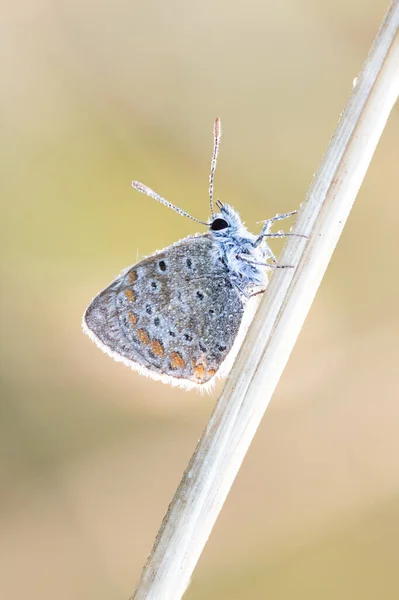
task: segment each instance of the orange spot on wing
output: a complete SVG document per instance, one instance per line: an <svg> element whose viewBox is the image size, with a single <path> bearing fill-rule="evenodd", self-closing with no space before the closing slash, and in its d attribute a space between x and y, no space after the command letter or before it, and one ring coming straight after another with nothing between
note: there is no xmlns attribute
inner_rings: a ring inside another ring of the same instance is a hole
<svg viewBox="0 0 399 600"><path fill-rule="evenodd" d="M209 377L213 377L214 376L216 372L215 369L209 369L208 371L208 375Z"/></svg>
<svg viewBox="0 0 399 600"><path fill-rule="evenodd" d="M128 316L130 322L133 326L137 323L138 317L133 313L129 313Z"/></svg>
<svg viewBox="0 0 399 600"><path fill-rule="evenodd" d="M137 272L135 271L131 271L128 276L128 282L132 284L136 282L137 278Z"/></svg>
<svg viewBox="0 0 399 600"><path fill-rule="evenodd" d="M150 345L151 351L152 351L154 355L161 357L164 356L164 350L162 344L157 340L153 340Z"/></svg>
<svg viewBox="0 0 399 600"><path fill-rule="evenodd" d="M129 301L134 301L136 298L135 293L130 289L126 289L124 292L124 293L126 297Z"/></svg>
<svg viewBox="0 0 399 600"><path fill-rule="evenodd" d="M197 379L202 380L204 379L205 371L205 369L203 365L201 364L199 364L194 367L194 374Z"/></svg>
<svg viewBox="0 0 399 600"><path fill-rule="evenodd" d="M143 344L148 345L150 340L147 332L143 329L139 329L136 331L136 335L137 337Z"/></svg>
<svg viewBox="0 0 399 600"><path fill-rule="evenodd" d="M170 360L171 368L173 369L184 368L185 366L185 362L182 357L178 352L172 352L170 356Z"/></svg>

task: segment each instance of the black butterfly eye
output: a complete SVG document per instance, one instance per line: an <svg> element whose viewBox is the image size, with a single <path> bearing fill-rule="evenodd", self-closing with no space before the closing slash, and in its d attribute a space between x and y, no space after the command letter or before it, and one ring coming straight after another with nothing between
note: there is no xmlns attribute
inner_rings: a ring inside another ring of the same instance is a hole
<svg viewBox="0 0 399 600"><path fill-rule="evenodd" d="M217 218L215 219L214 219L210 226L210 229L214 231L219 231L228 228L229 224L228 223L225 219L221 218Z"/></svg>

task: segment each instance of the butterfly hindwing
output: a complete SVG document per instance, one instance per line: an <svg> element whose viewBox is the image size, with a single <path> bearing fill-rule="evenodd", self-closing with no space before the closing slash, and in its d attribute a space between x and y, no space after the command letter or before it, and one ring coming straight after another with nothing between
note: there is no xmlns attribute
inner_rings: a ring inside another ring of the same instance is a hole
<svg viewBox="0 0 399 600"><path fill-rule="evenodd" d="M169 377L177 383L188 382L201 385L212 379L230 351L238 333L244 309L243 302L236 288L232 285L227 272L218 258L214 242L209 234L187 238L141 261L121 275L95 298L86 311L84 322L89 334L101 348L116 358L157 378Z"/></svg>

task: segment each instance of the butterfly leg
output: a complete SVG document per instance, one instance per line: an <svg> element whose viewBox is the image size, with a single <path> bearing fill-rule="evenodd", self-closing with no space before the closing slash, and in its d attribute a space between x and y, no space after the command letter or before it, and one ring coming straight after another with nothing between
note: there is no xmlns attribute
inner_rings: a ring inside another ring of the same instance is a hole
<svg viewBox="0 0 399 600"><path fill-rule="evenodd" d="M266 238L276 238L295 237L299 237L303 238L308 239L308 236L301 234L280 232L282 233L266 233L260 234L254 243L254 247L258 247L263 239Z"/></svg>
<svg viewBox="0 0 399 600"><path fill-rule="evenodd" d="M280 232L281 233L271 233L270 230L274 222L288 218L297 213L297 211L293 211L291 212L279 215L265 221L263 221L264 225L257 239L255 240L254 245L255 247L259 246L263 239L266 237L278 238L294 236L295 237L308 237L301 234Z"/></svg>
<svg viewBox="0 0 399 600"><path fill-rule="evenodd" d="M261 262L253 260L246 255L241 254L236 256L238 257L238 258L250 264L256 265L259 266L264 266L268 268L275 269L294 268L294 266L292 265L283 265L273 264L265 262Z"/></svg>
<svg viewBox="0 0 399 600"><path fill-rule="evenodd" d="M297 214L297 210L288 213L282 214L278 214L274 217L257 223L264 223L261 234L262 233L264 233L269 232L274 222L278 221L279 220L284 220L296 214Z"/></svg>

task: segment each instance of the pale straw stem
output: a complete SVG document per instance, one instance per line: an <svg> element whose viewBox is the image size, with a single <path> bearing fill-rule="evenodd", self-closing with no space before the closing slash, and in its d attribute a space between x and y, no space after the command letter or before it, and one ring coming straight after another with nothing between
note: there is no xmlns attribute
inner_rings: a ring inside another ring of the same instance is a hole
<svg viewBox="0 0 399 600"><path fill-rule="evenodd" d="M399 93L399 5L397 0L392 3L355 85L349 101L299 214L295 230L309 236L309 240L289 237L280 259L281 264L296 265L296 269L275 271L224 389L167 512L134 596L134 600L179 600L188 586L195 567L286 364L342 231L389 115ZM384 198L375 198L376 210L380 211Z"/></svg>

